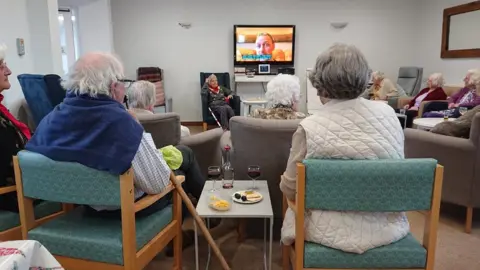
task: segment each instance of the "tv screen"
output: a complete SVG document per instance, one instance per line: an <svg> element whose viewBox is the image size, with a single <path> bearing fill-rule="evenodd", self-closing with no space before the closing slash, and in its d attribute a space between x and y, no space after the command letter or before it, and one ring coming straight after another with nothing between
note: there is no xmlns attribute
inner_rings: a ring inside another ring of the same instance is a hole
<svg viewBox="0 0 480 270"><path fill-rule="evenodd" d="M285 65L294 65L295 26L247 26L237 25L234 27L235 45L235 64L259 64L263 63Z"/></svg>

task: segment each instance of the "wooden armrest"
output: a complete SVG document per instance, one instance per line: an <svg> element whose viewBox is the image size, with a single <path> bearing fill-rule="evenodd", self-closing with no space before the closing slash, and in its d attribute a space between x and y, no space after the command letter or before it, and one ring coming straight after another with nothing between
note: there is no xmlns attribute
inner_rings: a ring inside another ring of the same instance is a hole
<svg viewBox="0 0 480 270"><path fill-rule="evenodd" d="M16 190L16 186L14 185L12 186L4 187L0 188L0 195L8 193L15 192Z"/></svg>
<svg viewBox="0 0 480 270"><path fill-rule="evenodd" d="M296 202L287 198L286 201L287 199L287 203L290 209L291 208L295 213L295 214L297 213Z"/></svg>
<svg viewBox="0 0 480 270"><path fill-rule="evenodd" d="M397 102L397 106L400 110L401 109L410 102L413 98L414 97L399 97Z"/></svg>
<svg viewBox="0 0 480 270"><path fill-rule="evenodd" d="M154 203L156 202L175 189L175 187L172 183L165 188L165 190L158 194L150 195L145 196L134 204L134 212L136 213L150 206ZM186 180L184 176L175 176L176 179L178 183L182 183Z"/></svg>

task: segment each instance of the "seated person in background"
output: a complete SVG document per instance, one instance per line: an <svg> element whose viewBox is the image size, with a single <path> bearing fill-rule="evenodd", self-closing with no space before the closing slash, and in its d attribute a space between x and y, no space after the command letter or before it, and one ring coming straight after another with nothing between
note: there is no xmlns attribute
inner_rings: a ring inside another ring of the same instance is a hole
<svg viewBox="0 0 480 270"><path fill-rule="evenodd" d="M228 103L229 100L232 99L232 91L225 87L218 85L218 81L216 76L213 74L207 78L205 83L202 89L202 94L208 95L208 105L214 113L215 113L219 116L219 120L221 125L224 130L229 130L229 121L231 117L236 116L232 108Z"/></svg>
<svg viewBox="0 0 480 270"><path fill-rule="evenodd" d="M23 123L17 120L2 103L4 97L2 94L3 91L10 89L11 85L8 78L12 73L5 61L5 55L6 47L0 44L0 187L14 186L15 182L12 156L16 155L19 151L23 149L28 140L32 137L29 128ZM0 195L0 210L18 212L18 203L15 191L9 193Z"/></svg>
<svg viewBox="0 0 480 270"><path fill-rule="evenodd" d="M373 100L386 100L390 97L398 97L399 93L397 89L393 83L389 79L385 77L384 73L377 71L371 74L372 78L372 83L371 87L366 90L362 95L362 97Z"/></svg>
<svg viewBox="0 0 480 270"><path fill-rule="evenodd" d="M479 105L480 105L480 89L478 89L476 85L480 84L480 69L473 69L468 71L464 79L464 87L454 95L448 98L448 109L446 110L426 112L422 117L443 117L446 115L450 117L458 117L461 115L459 111L459 107L466 107L468 110Z"/></svg>
<svg viewBox="0 0 480 270"><path fill-rule="evenodd" d="M124 79L124 69L122 63L113 55L105 53L90 53L79 58L63 83L63 87L68 90L65 100L43 119L37 128L35 134L26 146L27 150L39 153L53 160L68 162L76 162L88 167L117 175L124 174L131 166L134 172L135 196L136 201L149 194L160 194L170 182L169 178L171 171L161 153L156 147L150 134L146 133L138 122L133 112L128 112L122 103L124 99L126 89L132 84ZM187 147L179 148L183 156L183 162L177 174L185 174L185 190L198 199L203 189L205 180L196 162L193 152ZM121 211L110 207L98 206L86 206L86 214L93 215L103 218L121 218ZM136 217L146 216L156 212L171 204L171 198L167 196L141 211L136 213ZM185 237L184 245L193 238Z"/></svg>
<svg viewBox="0 0 480 270"><path fill-rule="evenodd" d="M427 87L422 90L411 100L409 104L405 105L403 109L405 110L406 118L406 128L412 128L414 118L418 116L418 112L421 104L423 101L440 100L446 100L447 97L442 87L444 86L444 79L442 73L435 73L430 75L427 82ZM397 110L398 113L401 110Z"/></svg>
<svg viewBox="0 0 480 270"><path fill-rule="evenodd" d="M300 98L300 85L299 78L292 75L280 74L267 83L267 91L265 95L268 102L272 107L267 109L257 109L252 112L252 117L266 119L292 119L303 118L306 116L301 113L297 112L297 104Z"/></svg>
<svg viewBox="0 0 480 270"><path fill-rule="evenodd" d="M155 84L147 81L135 81L130 87L127 91L127 98L130 109L137 115L150 115L154 114L154 106L156 102L156 97ZM190 136L190 130L186 126L181 125L181 137Z"/></svg>
<svg viewBox="0 0 480 270"><path fill-rule="evenodd" d="M464 138L469 138L470 136L471 127L474 116L478 113L480 113L480 106L476 106L476 107L468 111L463 115L454 121L444 121L434 126L429 132L450 136Z"/></svg>
<svg viewBox="0 0 480 270"><path fill-rule="evenodd" d="M304 119L293 136L291 150L286 169L281 178L280 189L288 199L295 200L297 175L297 164L305 159L404 159L404 135L393 108L382 102L371 101L359 97L367 86L368 78L368 64L364 56L356 47L342 44L335 44L317 58L315 67L309 78L321 98L325 97L330 100L318 110L319 112ZM387 213L381 212L374 213L345 211L306 210L309 214L305 221L305 240L348 252L359 253L398 241L409 233L409 223L404 212ZM289 245L295 240L295 213L288 208L282 228L282 243ZM340 237L341 241L333 241L332 236Z"/></svg>

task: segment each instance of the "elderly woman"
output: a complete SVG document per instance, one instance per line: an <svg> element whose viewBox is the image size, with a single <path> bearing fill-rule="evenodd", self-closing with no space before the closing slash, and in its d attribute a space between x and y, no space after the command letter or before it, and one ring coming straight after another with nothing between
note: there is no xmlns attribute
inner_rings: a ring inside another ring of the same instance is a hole
<svg viewBox="0 0 480 270"><path fill-rule="evenodd" d="M202 94L208 95L208 105L215 114L219 116L219 120L221 125L224 130L229 130L229 121L231 117L236 116L232 108L229 104L229 102L232 98L232 91L225 87L218 85L218 81L216 76L213 74L207 78L205 83L202 89Z"/></svg>
<svg viewBox="0 0 480 270"><path fill-rule="evenodd" d="M399 92L394 84L387 78L385 76L383 72L376 71L371 74L372 78L372 83L371 87L367 89L367 90L363 97L367 97L365 95L367 95L370 99L375 100L386 100L390 97L395 97L399 96Z"/></svg>
<svg viewBox="0 0 480 270"><path fill-rule="evenodd" d="M305 117L302 113L297 112L297 104L300 98L300 85L299 78L293 75L279 74L267 84L267 88L266 97L271 107L267 109L257 109L252 112L252 117L266 119L295 119Z"/></svg>
<svg viewBox="0 0 480 270"><path fill-rule="evenodd" d="M448 109L439 111L426 112L422 117L442 117L446 115L450 117L458 117L461 115L459 111L459 107L465 107L468 109L470 109L480 105L480 88L476 85L480 85L480 69L473 69L468 71L464 79L464 87L454 95L448 98Z"/></svg>
<svg viewBox="0 0 480 270"><path fill-rule="evenodd" d="M447 97L442 87L444 86L444 79L442 73L435 73L430 75L427 82L427 87L421 90L408 104L404 106L406 117L406 127L411 128L413 124L413 119L418 116L418 112L421 104L423 101L440 100L446 100Z"/></svg>
<svg viewBox="0 0 480 270"><path fill-rule="evenodd" d="M30 131L26 125L18 121L8 110L2 103L4 96L1 94L12 86L9 81L9 77L12 73L5 61L5 54L6 48L4 45L0 45L0 150L0 187L3 187L15 184L14 177L14 173L12 163L12 156L16 155L20 150L24 149L26 143L31 137ZM0 210L14 211L18 213L18 205L16 195L15 193L7 193L9 194L0 195Z"/></svg>
<svg viewBox="0 0 480 270"><path fill-rule="evenodd" d="M129 108L132 109L135 114L139 116L142 115L150 115L154 114L154 106L156 102L156 88L154 84L150 82L146 81L135 81L130 87L127 92L127 97ZM181 125L181 137L189 136L190 132L189 128Z"/></svg>
<svg viewBox="0 0 480 270"><path fill-rule="evenodd" d="M317 114L308 117L301 122L292 139L292 146L286 169L281 178L280 188L288 199L295 200L297 171L295 164L305 159L404 159L404 135L394 110L385 103L367 100L359 97L367 86L368 80L368 64L363 54L354 46L338 44L331 47L317 58L315 68L310 77L312 84L317 90L319 96L329 100ZM370 213L364 212L311 210L305 221L305 240L348 252L359 253L400 240L409 233L409 224L404 212L386 213ZM282 228L282 242L288 245L294 241L295 233L294 212L288 208ZM342 232L350 232L342 241L332 241L331 235L344 236Z"/></svg>

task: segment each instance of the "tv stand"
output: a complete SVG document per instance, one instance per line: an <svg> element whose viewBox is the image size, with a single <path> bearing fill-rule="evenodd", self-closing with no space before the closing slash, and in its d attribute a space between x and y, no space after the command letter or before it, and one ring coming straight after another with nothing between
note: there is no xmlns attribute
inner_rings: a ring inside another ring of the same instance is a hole
<svg viewBox="0 0 480 270"><path fill-rule="evenodd" d="M266 83L268 82L276 76L277 75L269 74L253 75L239 74L235 74L234 77L235 84L240 83Z"/></svg>

